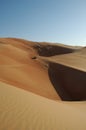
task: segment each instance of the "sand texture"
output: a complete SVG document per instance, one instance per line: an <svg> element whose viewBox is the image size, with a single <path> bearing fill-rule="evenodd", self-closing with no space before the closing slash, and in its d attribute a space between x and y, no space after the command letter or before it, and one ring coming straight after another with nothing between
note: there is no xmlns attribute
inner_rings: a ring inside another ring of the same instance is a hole
<svg viewBox="0 0 86 130"><path fill-rule="evenodd" d="M21 39L13 38L0 38L0 130L86 130L86 73L86 47L77 47L67 46L62 44L58 44L41 42L34 42Z"/></svg>

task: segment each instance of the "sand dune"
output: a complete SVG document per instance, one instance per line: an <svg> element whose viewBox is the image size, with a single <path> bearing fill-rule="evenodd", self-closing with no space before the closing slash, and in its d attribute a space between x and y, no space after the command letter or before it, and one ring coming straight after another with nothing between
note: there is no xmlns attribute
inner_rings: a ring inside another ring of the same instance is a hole
<svg viewBox="0 0 86 130"><path fill-rule="evenodd" d="M1 80L2 80L8 83L16 86L27 90L38 94L52 99L58 99L59 97L56 92L49 80L47 69L41 63L36 60L34 60L31 58L35 55L37 55L35 50L31 47L25 44L25 47L21 42L17 42L12 39L8 40L7 38L7 44L3 45L1 45L0 52L1 56L0 63L0 76ZM29 47L29 51L28 49ZM41 83L41 87L40 85ZM6 44L6 41L5 42Z"/></svg>
<svg viewBox="0 0 86 130"><path fill-rule="evenodd" d="M86 100L86 64L85 66L86 60L86 48L78 47L67 46L62 44L57 44L43 43L27 41L22 39L10 38L0 38L0 130L5 130L3 129L10 130L8 129L17 130L58 130L77 130L75 129L82 130L86 130L86 102L83 100Z"/></svg>

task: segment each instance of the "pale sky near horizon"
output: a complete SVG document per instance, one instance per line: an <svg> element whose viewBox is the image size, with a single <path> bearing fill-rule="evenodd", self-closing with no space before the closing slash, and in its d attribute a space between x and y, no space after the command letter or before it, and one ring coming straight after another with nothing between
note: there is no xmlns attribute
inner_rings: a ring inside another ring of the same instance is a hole
<svg viewBox="0 0 86 130"><path fill-rule="evenodd" d="M39 41L54 42L72 45L77 45L86 46L86 0L0 0L0 37L16 37L34 41Z"/></svg>

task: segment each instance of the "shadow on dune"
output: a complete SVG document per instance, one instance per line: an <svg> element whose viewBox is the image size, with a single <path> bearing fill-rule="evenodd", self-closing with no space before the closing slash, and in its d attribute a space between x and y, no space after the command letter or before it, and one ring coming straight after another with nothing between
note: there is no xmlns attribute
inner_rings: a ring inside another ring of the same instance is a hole
<svg viewBox="0 0 86 130"><path fill-rule="evenodd" d="M53 63L49 63L49 67L48 72L50 80L57 92L61 98L62 100L67 101L77 101L86 100L86 73L81 71L70 68L59 64Z"/></svg>
<svg viewBox="0 0 86 130"><path fill-rule="evenodd" d="M76 50L72 49L60 46L56 46L52 45L54 46L50 45L44 45L37 43L38 44L34 45L34 47L38 52L39 56L43 56L47 57L52 56L63 54L71 53L75 51Z"/></svg>

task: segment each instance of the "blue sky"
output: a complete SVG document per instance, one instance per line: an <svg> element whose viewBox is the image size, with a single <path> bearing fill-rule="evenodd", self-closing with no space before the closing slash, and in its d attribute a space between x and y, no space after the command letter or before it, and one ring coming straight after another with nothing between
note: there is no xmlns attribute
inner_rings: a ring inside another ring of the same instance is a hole
<svg viewBox="0 0 86 130"><path fill-rule="evenodd" d="M22 38L34 41L38 41L57 42L72 45L85 45L86 47L86 0L0 0L0 37L15 37Z"/></svg>

